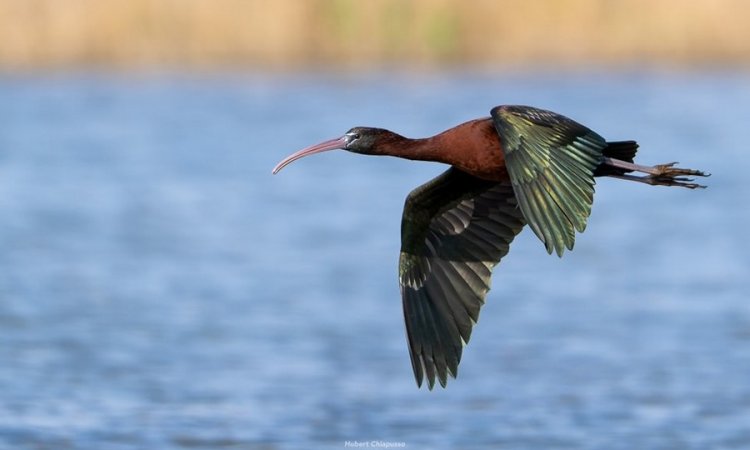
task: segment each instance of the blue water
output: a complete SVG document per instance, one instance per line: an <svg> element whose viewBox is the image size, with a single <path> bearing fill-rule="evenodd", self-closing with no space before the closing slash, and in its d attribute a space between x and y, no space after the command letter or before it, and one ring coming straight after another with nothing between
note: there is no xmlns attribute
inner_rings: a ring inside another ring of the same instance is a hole
<svg viewBox="0 0 750 450"><path fill-rule="evenodd" d="M0 77L0 449L257 449L403 445L407 448L608 449L738 449L750 446L750 207L748 130L750 77L747 73L575 73L572 75L407 74L282 76L234 74L192 76L80 74ZM493 288L463 359L458 379L432 392L416 388L409 363L396 275L401 209L407 192L444 170L440 165L333 152L296 162L274 177L269 171L282 157L306 145L339 136L353 125L381 126L409 136L429 135L466 120L488 114L491 106L506 103L533 104L570 115L611 139L638 139L641 163L674 162L712 172L707 191L661 188L609 179L599 180L590 226L565 258L550 257L529 230L521 234L495 273Z"/></svg>

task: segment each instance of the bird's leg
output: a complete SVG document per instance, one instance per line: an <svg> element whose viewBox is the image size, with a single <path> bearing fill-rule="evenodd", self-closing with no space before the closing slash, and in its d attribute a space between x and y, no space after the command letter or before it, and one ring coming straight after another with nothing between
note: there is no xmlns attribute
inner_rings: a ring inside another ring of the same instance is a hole
<svg viewBox="0 0 750 450"><path fill-rule="evenodd" d="M676 162L651 166L646 166L628 162L612 158L605 157L602 163L612 167L648 174L645 176L641 176L621 174L609 175L613 177L634 181L641 182L652 185L673 186L679 186L692 189L699 188L705 188L705 186L695 183L687 176L697 176L706 177L711 175L698 170L673 167L678 163Z"/></svg>

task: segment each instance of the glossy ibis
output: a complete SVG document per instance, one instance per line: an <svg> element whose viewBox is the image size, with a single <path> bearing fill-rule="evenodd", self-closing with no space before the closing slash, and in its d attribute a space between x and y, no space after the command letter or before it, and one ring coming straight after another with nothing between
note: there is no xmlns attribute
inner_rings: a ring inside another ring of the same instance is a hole
<svg viewBox="0 0 750 450"><path fill-rule="evenodd" d="M273 174L301 157L335 149L370 155L386 155L409 159L441 162L452 166L446 172L412 191L406 199L402 220L399 277L411 361L418 387L426 377L430 390L437 379L444 388L449 375L455 378L463 347L468 341L490 286L491 271L507 253L514 238L527 223L549 252L562 256L564 249L572 249L576 232L584 231L593 200L595 177L605 176L663 186L702 187L687 177L708 175L700 171L675 167L674 163L646 167L633 162L638 146L635 141L609 142L592 130L560 114L527 106L499 106L492 109L489 117L469 121L429 138L409 139L388 130L356 126L340 137L304 149L287 157L273 169Z"/></svg>

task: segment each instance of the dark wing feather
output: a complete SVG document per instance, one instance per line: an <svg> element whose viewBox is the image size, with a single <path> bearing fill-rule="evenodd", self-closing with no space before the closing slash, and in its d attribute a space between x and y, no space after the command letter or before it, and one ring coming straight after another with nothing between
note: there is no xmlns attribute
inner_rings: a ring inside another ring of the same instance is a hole
<svg viewBox="0 0 750 450"><path fill-rule="evenodd" d="M590 214L594 191L594 172L601 163L607 143L601 136L586 127L559 114L527 106L498 106L490 112L504 149L506 165L521 211L536 235L541 239L549 253L555 251L561 256L565 248L573 249L576 230L582 232L585 228L587 219Z"/></svg>
<svg viewBox="0 0 750 450"><path fill-rule="evenodd" d="M509 250L509 245L525 224L517 206L510 182L500 183L484 181L452 168L441 175L411 192L406 200L402 223L402 244L399 267L399 275L410 355L416 380L419 386L426 375L429 388L433 388L436 378L444 388L449 376L456 376L464 344L469 341L473 325L477 322L480 309L489 290L492 269Z"/></svg>

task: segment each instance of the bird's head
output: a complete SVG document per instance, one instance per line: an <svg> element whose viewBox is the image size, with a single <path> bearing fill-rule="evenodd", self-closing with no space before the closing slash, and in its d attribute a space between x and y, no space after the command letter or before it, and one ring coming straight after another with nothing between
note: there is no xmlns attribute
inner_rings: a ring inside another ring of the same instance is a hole
<svg viewBox="0 0 750 450"><path fill-rule="evenodd" d="M348 131L341 137L329 140L303 149L289 156L280 162L273 170L274 175L287 165L296 160L306 156L331 150L341 149L355 153L369 155L373 155L386 154L385 149L392 143L404 138L397 134L385 129L366 127L354 127Z"/></svg>

